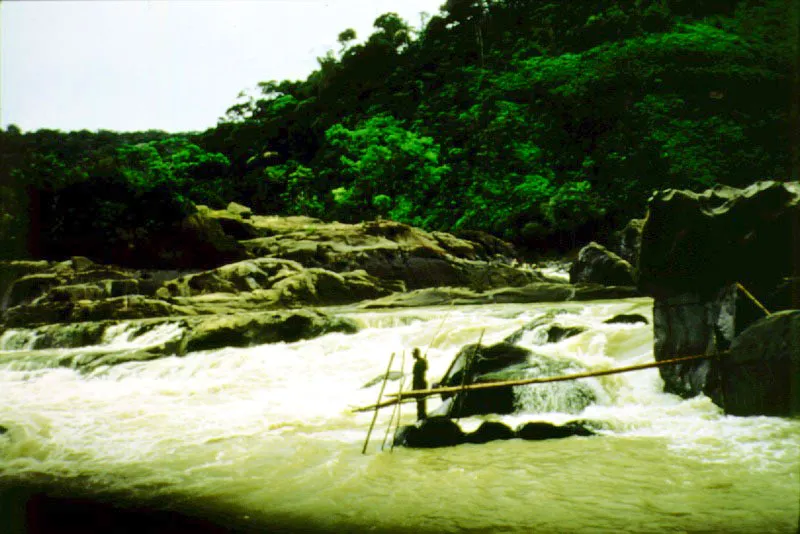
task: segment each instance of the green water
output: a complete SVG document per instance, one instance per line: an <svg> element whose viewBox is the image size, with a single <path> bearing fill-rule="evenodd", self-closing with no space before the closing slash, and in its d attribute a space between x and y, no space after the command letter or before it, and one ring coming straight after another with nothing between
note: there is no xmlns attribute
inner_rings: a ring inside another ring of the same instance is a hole
<svg viewBox="0 0 800 534"><path fill-rule="evenodd" d="M5 493L35 486L64 497L78 496L192 513L241 530L263 531L273 527L318 531L499 532L797 532L800 495L800 420L764 417L742 418L726 416L704 396L686 401L663 393L656 369L584 380L598 400L576 414L523 388L519 390L520 413L496 418L513 426L531 420L562 422L580 417L602 423L601 435L537 442L517 440L430 450L380 449L390 412L381 412L367 455L360 454L372 413L351 413L351 407L373 403L379 387L360 387L385 370L389 353L403 351L435 340L428 354L431 380L441 376L460 347L477 339L485 328L484 343L496 342L551 308L574 312L559 317L561 324L589 327L587 332L555 344L537 345L534 331L520 343L544 355L567 360L584 369L601 369L652 361L652 332L648 325L606 325L601 322L617 313L639 313L650 319L652 300L634 299L624 301L549 305L510 305L375 312L344 311L363 325L358 335L335 334L304 342L215 351L101 369L86 376L70 369L0 366L0 424L9 429L0 439L0 487ZM21 528L23 497L6 505L8 524ZM131 346L122 331L107 344ZM466 430L478 427L481 417L461 421ZM403 408L403 424L414 420L413 407Z"/></svg>

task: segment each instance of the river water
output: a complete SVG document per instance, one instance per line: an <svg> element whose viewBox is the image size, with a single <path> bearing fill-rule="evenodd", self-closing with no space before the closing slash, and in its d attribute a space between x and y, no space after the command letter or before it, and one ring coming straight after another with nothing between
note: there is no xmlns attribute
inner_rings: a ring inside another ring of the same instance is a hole
<svg viewBox="0 0 800 534"><path fill-rule="evenodd" d="M517 388L520 412L509 416L463 419L464 430L475 429L483 419L498 419L513 426L533 419L558 423L580 418L597 422L600 435L537 442L513 440L429 450L380 449L392 410L382 410L366 455L360 453L373 413L352 413L350 408L375 402L379 386L361 387L385 371L390 353L397 352L394 368L398 370L405 350L405 371L411 371L410 347L427 347L431 381L441 376L460 347L483 336L484 344L495 343L549 310L563 309L559 324L589 327L584 334L541 346L534 330L519 343L539 353L569 361L577 369L603 369L652 361L652 327L601 322L619 313L639 313L651 320L652 300L631 299L607 302L427 308L396 311L335 310L356 320L363 328L355 335L331 334L309 341L197 353L82 372L71 369L25 364L25 357L7 363L15 351L0 351L0 424L8 430L0 436L0 491L5 492L8 527L24 528L11 496L21 488L45 488L48 494L96 499L200 515L232 528L256 531L269 530L427 532L797 532L800 496L800 419L726 416L705 397L686 400L662 393L657 369L582 380L595 393L596 401L581 410L561 401L565 391L550 384ZM108 346L128 347L159 340L128 340L124 325L108 336ZM414 404L402 407L402 423L414 422ZM389 383L386 391L397 391L398 381ZM168 327L158 335L176 335Z"/></svg>

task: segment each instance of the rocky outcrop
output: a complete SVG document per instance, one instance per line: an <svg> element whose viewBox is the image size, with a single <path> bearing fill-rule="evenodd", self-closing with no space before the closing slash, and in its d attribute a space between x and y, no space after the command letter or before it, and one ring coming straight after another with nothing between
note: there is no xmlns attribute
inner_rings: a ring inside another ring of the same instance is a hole
<svg viewBox="0 0 800 534"><path fill-rule="evenodd" d="M400 280L410 289L447 286L464 287L482 290L500 287L520 286L544 279L532 270L515 267L510 258L489 253L503 248L495 242L494 247L469 241L441 232L430 233L404 224L390 221L372 221L360 224L324 223L315 219L301 218L289 218L279 225L272 219L253 216L253 226L263 232L270 232L270 236L243 241L243 245L255 256L278 258L296 261L307 267L315 267L337 272L364 270L370 275L385 280Z"/></svg>
<svg viewBox="0 0 800 534"><path fill-rule="evenodd" d="M611 252L598 243L592 242L580 251L577 259L570 268L570 283L594 283L612 286L634 286L633 269L630 263Z"/></svg>
<svg viewBox="0 0 800 534"><path fill-rule="evenodd" d="M641 246L642 235L645 219L631 219L623 229L613 233L610 240L609 248L615 253L630 264L635 270L638 263L639 253Z"/></svg>
<svg viewBox="0 0 800 534"><path fill-rule="evenodd" d="M740 283L772 311L800 306L800 223L800 183L759 182L745 189L720 187L700 193L672 190L657 193L650 199L649 212L643 230L639 270L639 288L655 298L653 319L655 356L658 361L694 354L711 354L728 349L736 336L765 313L735 284ZM721 399L720 370L715 359L660 368L666 391L689 397L703 392L716 399Z"/></svg>
<svg viewBox="0 0 800 534"><path fill-rule="evenodd" d="M715 377L721 384L713 390L712 399L728 413L735 415L800 415L800 310L788 310L771 315L756 322L735 338L730 348L730 353L713 363L721 367Z"/></svg>
<svg viewBox="0 0 800 534"><path fill-rule="evenodd" d="M535 440L558 439L574 436L588 436L595 435L593 431L582 424L577 422L571 422L561 426L543 422L529 422L521 425L515 431L517 437L526 440Z"/></svg>
<svg viewBox="0 0 800 534"><path fill-rule="evenodd" d="M363 303L363 308L399 308L444 305L448 304L463 305L518 303L558 302L629 298L640 296L635 287L629 286L604 286L597 284L580 284L574 285L552 282L531 283L525 286L496 289L480 292L464 288L428 288L402 293L396 293L386 297Z"/></svg>
<svg viewBox="0 0 800 534"><path fill-rule="evenodd" d="M290 312L280 311L250 314L226 315L187 320L189 327L185 336L181 342L181 352L193 352L201 350L211 350L227 347L244 347L269 343L290 342L316 337L331 332L354 333L358 329L352 321L334 317L318 311L308 310L298 310Z"/></svg>
<svg viewBox="0 0 800 534"><path fill-rule="evenodd" d="M532 440L559 439L574 436L591 436L596 434L585 421L572 421L560 426L545 422L530 422L522 424L515 430L500 422L488 421L482 423L480 427L471 433L465 433L457 423L445 417L432 417L416 424L403 427L398 430L394 437L394 445L415 448L434 448L459 445L465 443L481 444L496 440L517 439Z"/></svg>
<svg viewBox="0 0 800 534"><path fill-rule="evenodd" d="M16 331L7 331L1 338L0 349L16 351L3 356L4 363L18 361L29 367L69 367L81 370L91 370L103 366L135 361L144 361L170 355L183 355L189 352L220 349L226 347L245 347L269 343L290 342L312 338L332 332L354 333L358 330L354 322L316 310L278 310L269 312L241 313L234 315L213 315L133 320L103 320L48 325ZM118 344L122 336L128 341L123 345Z"/></svg>
<svg viewBox="0 0 800 534"><path fill-rule="evenodd" d="M49 268L50 263L46 261L11 260L9 261L0 261L0 313L10 306L11 298L11 288L18 279L44 271Z"/></svg>
<svg viewBox="0 0 800 534"><path fill-rule="evenodd" d="M509 386L465 391L456 393L443 393L442 398L445 402L436 410L435 415L455 417L465 417L473 415L508 414L516 411L522 403L531 405L526 408L561 411L575 413L583 409L595 400L594 392L585 384L576 382L516 387ZM479 383L561 375L582 370L569 361L554 359L506 342L489 346L467 345L461 349L440 381L432 387L455 387ZM533 386L532 390L522 390Z"/></svg>

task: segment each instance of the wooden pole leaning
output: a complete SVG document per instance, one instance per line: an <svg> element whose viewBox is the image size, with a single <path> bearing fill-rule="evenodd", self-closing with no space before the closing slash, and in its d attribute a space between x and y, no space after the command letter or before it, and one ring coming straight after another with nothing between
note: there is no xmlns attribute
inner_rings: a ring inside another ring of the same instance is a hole
<svg viewBox="0 0 800 534"><path fill-rule="evenodd" d="M412 390L397 394L388 394L394 398L372 405L353 409L353 412L362 412L393 405L399 402L411 401L418 397L424 397L444 393L456 393L464 391L523 385L564 381L623 373L702 359L711 359L723 354L727 354L727 351L714 354L688 356L666 360L599 371L579 373L554 377L535 378L478 383L470 385L439 388L423 390Z"/></svg>
<svg viewBox="0 0 800 534"><path fill-rule="evenodd" d="M372 419L365 441L364 445L362 449L362 454L365 454L367 448L371 433L374 427L377 418L379 406L381 404L381 400L386 384L388 381L389 375L393 361L395 357L395 353L393 352L390 357L389 361L379 393L377 402L375 406L375 412Z"/></svg>
<svg viewBox="0 0 800 534"><path fill-rule="evenodd" d="M740 283L736 281L736 286L738 290L739 290L743 293L762 311L763 311L766 316L770 316L771 314L763 304L757 299Z"/></svg>
<svg viewBox="0 0 800 534"><path fill-rule="evenodd" d="M477 354L480 349L485 330L483 329L480 334L478 342L475 349L467 359L462 373L462 378L458 397L459 405L458 413L463 406L464 398L463 394L465 390L467 376L471 369L474 360ZM448 415L452 417L453 410L455 406L455 399L453 399Z"/></svg>
<svg viewBox="0 0 800 534"><path fill-rule="evenodd" d="M397 403L394 407L381 445L381 450L384 450L388 437L396 417L397 419L397 424L398 428L401 415L400 410L401 403ZM402 393L406 375L402 374L398 388L398 394ZM404 373L405 365L405 351L403 351L401 358L401 373ZM393 443L392 448L393 450Z"/></svg>

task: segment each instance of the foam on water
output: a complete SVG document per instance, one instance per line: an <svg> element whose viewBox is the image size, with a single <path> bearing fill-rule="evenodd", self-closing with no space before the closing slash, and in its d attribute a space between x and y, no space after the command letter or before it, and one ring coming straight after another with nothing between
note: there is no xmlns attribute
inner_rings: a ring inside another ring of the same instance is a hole
<svg viewBox="0 0 800 534"><path fill-rule="evenodd" d="M475 429L484 419L500 419L514 426L534 419L561 423L578 418L600 422L600 437L537 442L512 441L425 451L411 450L377 453L391 410L380 412L369 455L359 455L372 413L352 413L349 408L374 403L379 386L361 387L385 371L389 354L396 352L396 371L406 350L404 372L411 372L410 347L419 346L428 352L430 382L441 377L460 348L483 335L483 344L494 344L550 310L566 308L576 313L557 316L559 325L588 327L585 332L556 343L538 344L542 339L524 338L520 343L535 352L589 371L652 361L651 326L602 323L618 313L639 313L650 319L651 300L635 299L613 302L432 308L396 311L346 312L363 327L356 335L331 334L307 341L225 349L103 368L84 374L61 368L20 371L0 367L0 424L9 429L0 438L0 483L15 484L46 476L65 484L80 479L84 491L124 493L132 498L164 503L211 502L255 523L277 517L304 518L330 530L392 529L456 531L464 527L519 531L594 530L601 531L705 530L756 529L787 533L797 517L800 421L768 417L740 418L725 416L705 397L683 400L663 392L657 369L581 380L597 399L579 412L529 385L520 392L522 412L510 416L473 417L460 421L465 430ZM123 348L170 338L178 332L168 324L135 337L127 325L105 332L104 345ZM413 422L413 407L403 406L402 423ZM663 493L673 480L682 491ZM661 491L664 501L642 500ZM386 391L397 391L398 381L389 383ZM430 399L429 410L440 401Z"/></svg>

